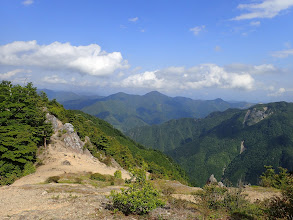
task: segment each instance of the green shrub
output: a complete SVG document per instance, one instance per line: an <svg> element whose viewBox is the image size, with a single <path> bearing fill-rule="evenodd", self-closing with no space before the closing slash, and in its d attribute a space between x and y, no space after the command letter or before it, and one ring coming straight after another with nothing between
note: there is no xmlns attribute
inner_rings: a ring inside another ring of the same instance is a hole
<svg viewBox="0 0 293 220"><path fill-rule="evenodd" d="M23 176L25 176L35 172L36 170L36 169L32 162L29 162L25 164L23 172Z"/></svg>
<svg viewBox="0 0 293 220"><path fill-rule="evenodd" d="M82 184L82 179L78 177L77 176L74 180L74 183L81 184Z"/></svg>
<svg viewBox="0 0 293 220"><path fill-rule="evenodd" d="M159 199L159 191L154 188L150 183L146 181L146 176L145 171L141 170L136 170L132 173L135 177L135 182L129 185L129 189L121 189L122 192L120 193L113 191L111 192L111 196L113 200L113 207L121 211L126 215L131 214L145 214L158 207L162 207L165 203Z"/></svg>
<svg viewBox="0 0 293 220"><path fill-rule="evenodd" d="M288 184L288 180L290 175L287 170L287 169L280 167L278 167L279 171L280 172L276 173L272 166L265 166L266 170L260 177L261 179L261 185L265 187L272 187L280 189L287 186Z"/></svg>
<svg viewBox="0 0 293 220"><path fill-rule="evenodd" d="M60 176L53 176L49 177L46 181L46 183L58 183L59 179L60 181Z"/></svg>
<svg viewBox="0 0 293 220"><path fill-rule="evenodd" d="M162 192L164 195L169 196L175 192L175 188L171 187L163 187Z"/></svg>
<svg viewBox="0 0 293 220"><path fill-rule="evenodd" d="M117 170L116 172L115 170L114 177L118 179L122 179L122 175L121 170Z"/></svg>
<svg viewBox="0 0 293 220"><path fill-rule="evenodd" d="M18 175L14 173L10 174L12 175L7 175L7 177L3 176L0 176L0 186L3 185L9 185L13 183L18 177Z"/></svg>
<svg viewBox="0 0 293 220"><path fill-rule="evenodd" d="M200 198L200 206L202 213L206 216L210 216L214 211L226 213L232 217L232 219L257 219L263 215L263 211L259 204L254 203L250 203L246 198L246 196L243 192L242 188L232 188L220 187L216 185L206 185L202 191L195 192L196 199Z"/></svg>
<svg viewBox="0 0 293 220"><path fill-rule="evenodd" d="M107 156L101 161L108 166L111 166L112 165L112 161L110 156Z"/></svg>
<svg viewBox="0 0 293 220"><path fill-rule="evenodd" d="M269 216L269 218L274 219L278 218L287 219L293 219L293 177L291 176L287 178L286 184L283 185L282 190L282 196L280 197L277 196L271 199L270 199L269 203L267 207L267 212Z"/></svg>
<svg viewBox="0 0 293 220"><path fill-rule="evenodd" d="M99 173L93 173L95 174L91 174L90 179L95 180L101 181L105 182L107 179L105 176Z"/></svg>
<svg viewBox="0 0 293 220"><path fill-rule="evenodd" d="M201 205L210 209L216 210L221 207L223 207L224 195L227 191L227 188L223 187L220 187L216 185L210 184L212 185L205 185L202 191L198 191L195 193L196 199L200 197Z"/></svg>

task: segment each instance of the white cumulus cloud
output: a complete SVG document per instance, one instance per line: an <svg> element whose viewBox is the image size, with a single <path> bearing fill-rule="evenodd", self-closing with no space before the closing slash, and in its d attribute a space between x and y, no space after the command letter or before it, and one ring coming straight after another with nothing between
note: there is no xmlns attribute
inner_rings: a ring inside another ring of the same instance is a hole
<svg viewBox="0 0 293 220"><path fill-rule="evenodd" d="M143 73L132 75L124 79L119 85L122 85L123 87L142 88L169 90L188 90L192 89L195 90L205 88L239 89L242 90L250 90L254 89L255 79L248 73L234 73L226 71L225 68L219 66L214 64L202 64L191 68L177 67L170 67L165 69L153 71L148 71Z"/></svg>
<svg viewBox="0 0 293 220"><path fill-rule="evenodd" d="M121 83L122 84L118 83L123 87L127 87L142 88L151 88L160 89L164 87L164 79L159 79L156 74L157 71L146 71L145 73L132 75L124 79Z"/></svg>
<svg viewBox="0 0 293 220"><path fill-rule="evenodd" d="M0 46L0 64L10 66L24 66L37 67L52 70L64 71L66 70L97 76L103 76L112 74L115 70L129 68L127 61L123 59L120 52L116 52L108 53L101 50L100 46L96 44L92 44L85 46L74 46L69 43L54 42L48 45L40 45L35 41L18 41Z"/></svg>
<svg viewBox="0 0 293 220"><path fill-rule="evenodd" d="M194 32L192 33L196 36L202 31L205 29L205 25L201 25L203 26L197 26L189 29L189 31Z"/></svg>
<svg viewBox="0 0 293 220"><path fill-rule="evenodd" d="M288 9L293 6L293 0L264 0L260 3L240 4L239 4L237 8L239 9L249 11L247 12L235 17L233 20L243 20L247 19L266 18L272 18L276 16L281 12Z"/></svg>

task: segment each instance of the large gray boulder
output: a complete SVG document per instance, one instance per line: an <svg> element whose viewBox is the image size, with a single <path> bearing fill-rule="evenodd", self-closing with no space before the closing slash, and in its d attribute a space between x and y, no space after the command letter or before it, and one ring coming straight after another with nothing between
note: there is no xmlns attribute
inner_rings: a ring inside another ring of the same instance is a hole
<svg viewBox="0 0 293 220"><path fill-rule="evenodd" d="M55 116L48 113L46 113L46 120L47 118L46 122L50 122L52 125L52 127L55 133L58 129L58 121L56 117Z"/></svg>
<svg viewBox="0 0 293 220"><path fill-rule="evenodd" d="M63 139L66 146L71 148L75 151L81 153L83 153L83 148L84 144L80 139L76 132L74 131L74 127L73 125L69 123L65 123L62 128L62 129L67 131L66 132L64 135L64 139Z"/></svg>

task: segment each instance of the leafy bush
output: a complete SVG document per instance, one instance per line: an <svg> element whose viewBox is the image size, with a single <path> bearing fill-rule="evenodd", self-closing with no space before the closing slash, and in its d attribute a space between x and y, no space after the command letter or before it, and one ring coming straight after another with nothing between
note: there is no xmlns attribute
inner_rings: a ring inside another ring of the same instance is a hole
<svg viewBox="0 0 293 220"><path fill-rule="evenodd" d="M290 175L287 170L287 169L281 167L277 168L279 169L279 173L275 173L275 170L271 167L273 166L265 166L266 170L260 177L261 179L261 185L265 187L272 187L280 189L287 186L288 185L289 175Z"/></svg>
<svg viewBox="0 0 293 220"><path fill-rule="evenodd" d="M36 170L36 169L32 162L27 163L25 164L23 172L23 176L28 175L35 172Z"/></svg>
<svg viewBox="0 0 293 220"><path fill-rule="evenodd" d="M107 179L105 176L99 173L93 173L95 174L91 174L90 179L95 180L101 181L105 182Z"/></svg>
<svg viewBox="0 0 293 220"><path fill-rule="evenodd" d="M114 177L118 179L122 179L122 175L121 170L117 170L116 172L115 170Z"/></svg>
<svg viewBox="0 0 293 220"><path fill-rule="evenodd" d="M282 189L282 196L280 197L277 196L271 199L270 199L269 203L267 207L267 212L270 218L273 219L279 218L288 219L293 219L293 178L292 176L288 176L285 184L283 184Z"/></svg>
<svg viewBox="0 0 293 220"><path fill-rule="evenodd" d="M163 187L162 192L164 195L169 196L174 193L175 193L176 189L175 191L175 188L171 187Z"/></svg>
<svg viewBox="0 0 293 220"><path fill-rule="evenodd" d="M195 192L196 199L200 198L200 207L202 212L205 216L209 216L215 210L219 212L227 213L234 219L254 219L259 217L263 215L263 211L259 205L255 203L251 203L246 199L246 195L243 193L242 188L232 188L220 187L216 185L206 185L202 191Z"/></svg>
<svg viewBox="0 0 293 220"><path fill-rule="evenodd" d="M49 177L46 181L46 183L58 183L59 179L60 181L60 176L53 176Z"/></svg>
<svg viewBox="0 0 293 220"><path fill-rule="evenodd" d="M82 179L78 177L77 176L74 180L74 183L81 184L82 184Z"/></svg>
<svg viewBox="0 0 293 220"><path fill-rule="evenodd" d="M224 195L227 191L227 188L218 186L213 184L209 185L205 185L202 191L199 191L195 193L196 198L200 198L200 199L202 205L211 209L217 210L218 208L223 207Z"/></svg>
<svg viewBox="0 0 293 220"><path fill-rule="evenodd" d="M122 192L120 193L113 191L111 192L111 196L113 200L113 207L121 211L126 215L131 214L146 214L152 210L158 207L162 207L165 203L157 197L159 197L159 191L154 188L150 183L146 181L146 173L143 169L139 170L137 169L132 172L135 178L135 182L129 184L129 189L121 189Z"/></svg>

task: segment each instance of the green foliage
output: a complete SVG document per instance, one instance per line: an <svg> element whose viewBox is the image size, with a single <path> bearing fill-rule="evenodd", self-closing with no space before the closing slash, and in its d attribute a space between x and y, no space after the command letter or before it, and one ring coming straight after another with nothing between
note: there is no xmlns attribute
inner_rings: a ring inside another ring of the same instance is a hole
<svg viewBox="0 0 293 220"><path fill-rule="evenodd" d="M0 82L0 166L0 174L1 184L10 184L17 178L23 175L26 175L34 171L33 164L36 160L36 154L37 148L47 142L52 134L51 124L46 123L45 113L43 109L47 104L48 99L45 94L38 95L35 88L29 83L23 87L19 85L12 85L11 82L5 81Z"/></svg>
<svg viewBox="0 0 293 220"><path fill-rule="evenodd" d="M31 162L29 162L25 164L23 172L23 176L25 176L35 172L36 170L36 169L33 163Z"/></svg>
<svg viewBox="0 0 293 220"><path fill-rule="evenodd" d="M105 176L99 173L93 173L95 174L91 174L90 179L95 180L101 181L105 182L107 179Z"/></svg>
<svg viewBox="0 0 293 220"><path fill-rule="evenodd" d="M48 180L44 181L47 183L58 183L59 179L60 181L60 176L52 176L46 179Z"/></svg>
<svg viewBox="0 0 293 220"><path fill-rule="evenodd" d="M287 176L285 181L283 182L282 189L282 195L281 197L277 196L269 200L267 206L267 211L266 209L269 218L272 219L292 219L293 217L293 177L291 176Z"/></svg>
<svg viewBox="0 0 293 220"><path fill-rule="evenodd" d="M223 187L220 187L216 185L212 184L213 185L205 185L202 191L195 192L196 198L199 197L202 205L208 207L209 209L213 209L216 210L222 207L223 206L224 196L227 191L227 188Z"/></svg>
<svg viewBox="0 0 293 220"><path fill-rule="evenodd" d="M195 193L195 198L200 200L200 210L205 217L209 217L211 215L216 211L220 213L226 213L234 219L257 219L264 215L263 211L261 206L255 203L251 203L246 199L246 195L243 193L241 188L232 188L220 187L216 185L205 185L203 190Z"/></svg>
<svg viewBox="0 0 293 220"><path fill-rule="evenodd" d="M121 170L117 170L116 172L115 170L114 177L118 179L122 179L122 175Z"/></svg>
<svg viewBox="0 0 293 220"><path fill-rule="evenodd" d="M288 185L288 181L290 177L290 175L287 170L287 169L280 167L279 168L279 173L275 173L275 170L271 167L273 166L265 166L266 170L260 177L261 179L261 185L265 187L272 187L276 188L281 189L287 186Z"/></svg>
<svg viewBox="0 0 293 220"><path fill-rule="evenodd" d="M121 211L126 215L131 214L140 214L138 215L146 214L152 210L158 207L163 207L164 203L159 197L159 191L154 188L146 179L146 174L144 170L139 170L135 169L133 174L135 178L135 182L129 184L129 188L125 189L121 189L121 193L113 191L111 192L111 196L113 200L113 207Z"/></svg>

